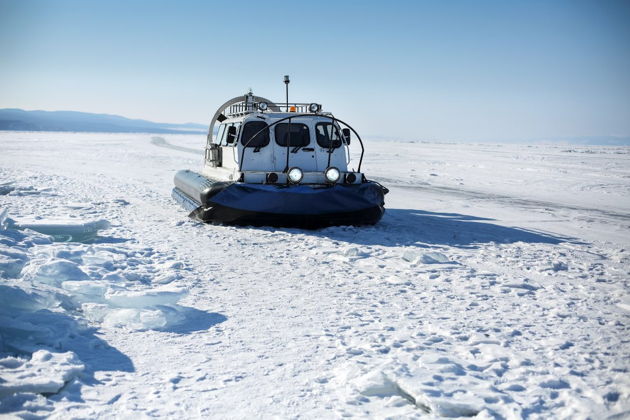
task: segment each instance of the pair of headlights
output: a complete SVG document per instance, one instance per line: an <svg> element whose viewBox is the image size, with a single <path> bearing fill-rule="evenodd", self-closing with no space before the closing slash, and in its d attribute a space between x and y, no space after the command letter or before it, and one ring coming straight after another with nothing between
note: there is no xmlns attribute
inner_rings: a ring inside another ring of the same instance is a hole
<svg viewBox="0 0 630 420"><path fill-rule="evenodd" d="M301 182L303 178L303 172L300 168L296 167L291 167L287 173L288 181L293 184L297 184ZM341 174L337 168L333 167L330 167L325 170L324 174L327 182L333 184L337 182L340 178Z"/></svg>

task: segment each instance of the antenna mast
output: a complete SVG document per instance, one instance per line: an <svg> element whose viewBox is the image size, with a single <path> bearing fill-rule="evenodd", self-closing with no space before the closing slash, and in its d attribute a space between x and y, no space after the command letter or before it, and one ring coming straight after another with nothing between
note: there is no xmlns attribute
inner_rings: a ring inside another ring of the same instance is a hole
<svg viewBox="0 0 630 420"><path fill-rule="evenodd" d="M289 109L288 106L288 89L290 81L289 76L290 75L285 75L284 78L285 87L286 99L286 111L287 113Z"/></svg>

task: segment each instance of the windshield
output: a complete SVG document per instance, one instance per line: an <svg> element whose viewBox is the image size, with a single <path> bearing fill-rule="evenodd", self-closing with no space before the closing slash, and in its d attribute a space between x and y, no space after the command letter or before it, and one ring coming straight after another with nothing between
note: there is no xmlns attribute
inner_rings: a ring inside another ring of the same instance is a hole
<svg viewBox="0 0 630 420"><path fill-rule="evenodd" d="M310 133L308 128L305 124L295 123L290 123L290 147L302 147L310 145ZM275 136L277 144L281 146L286 146L289 141L289 123L281 123L276 125L275 130Z"/></svg>

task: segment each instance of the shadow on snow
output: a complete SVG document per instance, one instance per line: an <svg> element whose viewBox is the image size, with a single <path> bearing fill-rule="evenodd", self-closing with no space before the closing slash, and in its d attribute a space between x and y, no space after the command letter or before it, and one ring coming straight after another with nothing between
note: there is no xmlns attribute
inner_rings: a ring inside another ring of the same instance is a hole
<svg viewBox="0 0 630 420"><path fill-rule="evenodd" d="M95 371L105 371L135 372L135 368L131 359L119 350L111 346L101 338L97 328L87 327L70 314L52 311L43 307L45 298L36 294L30 294L14 286L0 285L0 301L5 307L0 312L0 353L27 356L38 350L43 349L53 352L74 352L85 368L81 376L83 383L90 384L100 383L95 378ZM211 313L188 307L178 307L177 310L183 315L183 319L175 325L163 328L157 331L183 334L205 330L226 320L226 316L216 313ZM135 331L134 334L144 334L144 331ZM60 306L66 306L63 301Z"/></svg>
<svg viewBox="0 0 630 420"><path fill-rule="evenodd" d="M513 243L518 242L556 244L563 242L577 242L574 238L565 237L549 233L535 231L517 227L510 227L492 223L493 219L484 218L456 213L441 213L410 209L387 209L383 218L376 226L358 227L333 227L306 233L346 242L367 245L428 247L435 246L449 246L467 248L473 248L482 243Z"/></svg>
<svg viewBox="0 0 630 420"><path fill-rule="evenodd" d="M0 292L6 300L10 299L9 307L1 313L0 322L0 334L2 338L2 351L15 354L27 355L39 349L44 349L54 352L73 351L85 366L84 375L93 380L95 371L117 371L134 372L134 366L131 359L99 337L95 328L86 327L71 316L62 312L56 312L43 308L45 297L34 294L29 294L19 288L1 285Z"/></svg>
<svg viewBox="0 0 630 420"><path fill-rule="evenodd" d="M178 307L179 312L185 317L184 321L178 323L174 325L159 329L159 331L176 333L181 334L187 334L193 332L207 330L214 326L227 320L227 317L218 313L211 313L188 307Z"/></svg>

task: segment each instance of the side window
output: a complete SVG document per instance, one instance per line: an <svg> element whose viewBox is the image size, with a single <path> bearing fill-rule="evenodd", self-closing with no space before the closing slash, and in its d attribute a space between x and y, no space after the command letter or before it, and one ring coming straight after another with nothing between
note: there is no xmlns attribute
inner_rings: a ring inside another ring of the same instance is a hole
<svg viewBox="0 0 630 420"><path fill-rule="evenodd" d="M226 147L234 147L236 144L236 142L229 144L227 142L227 138L228 128L232 126L236 127L236 139L240 138L239 137L239 130L241 126L241 123L229 123L224 125L224 130L222 135L221 138L217 137L217 138L220 142L220 145Z"/></svg>
<svg viewBox="0 0 630 420"><path fill-rule="evenodd" d="M261 148L267 146L269 143L269 129L264 129L269 126L264 121L253 121L251 122L247 122L243 127L241 139L241 144L247 147ZM255 138L251 137L258 133ZM261 132L259 131L264 130Z"/></svg>
<svg viewBox="0 0 630 420"><path fill-rule="evenodd" d="M218 130L214 143L217 144L221 144L222 138L225 132L226 126L225 124L220 124Z"/></svg>
<svg viewBox="0 0 630 420"><path fill-rule="evenodd" d="M286 147L290 137L290 147L302 147L310 145L310 133L308 128L305 124L295 123L290 124L290 134L289 131L289 123L281 123L276 125L275 132L276 144Z"/></svg>
<svg viewBox="0 0 630 420"><path fill-rule="evenodd" d="M316 123L316 138L318 145L322 147L327 149L331 148L337 148L341 146L341 136L337 126L330 123Z"/></svg>

